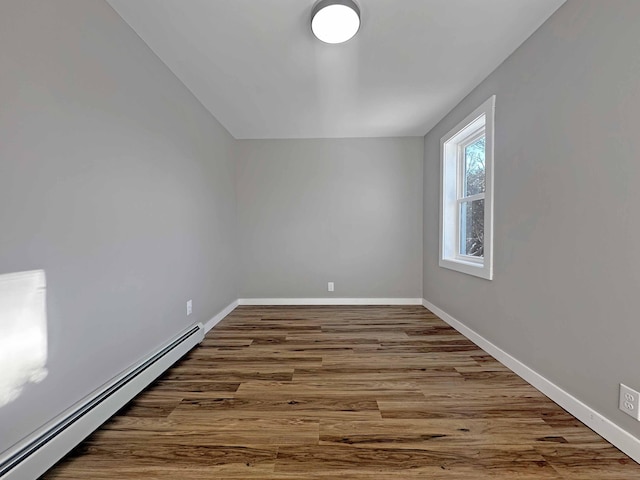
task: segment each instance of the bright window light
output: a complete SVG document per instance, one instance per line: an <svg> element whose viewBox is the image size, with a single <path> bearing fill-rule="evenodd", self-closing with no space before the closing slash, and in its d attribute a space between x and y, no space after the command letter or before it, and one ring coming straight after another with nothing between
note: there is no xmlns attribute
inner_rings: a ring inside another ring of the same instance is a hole
<svg viewBox="0 0 640 480"><path fill-rule="evenodd" d="M18 398L27 383L37 383L46 378L47 346L46 287L45 273L43 270L37 270L0 275L0 408Z"/></svg>

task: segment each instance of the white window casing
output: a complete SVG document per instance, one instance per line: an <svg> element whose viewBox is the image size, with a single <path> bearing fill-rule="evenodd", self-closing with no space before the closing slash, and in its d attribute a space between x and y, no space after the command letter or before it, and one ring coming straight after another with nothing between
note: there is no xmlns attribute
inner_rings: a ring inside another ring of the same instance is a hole
<svg viewBox="0 0 640 480"><path fill-rule="evenodd" d="M488 99L441 139L441 185L440 208L440 249L439 266L445 268L491 280L493 276L493 253L494 151L494 127L495 95ZM461 205L484 199L484 217L483 256L472 256L460 252L461 230L465 228L461 220ZM464 196L464 177L465 147L485 136L485 192Z"/></svg>

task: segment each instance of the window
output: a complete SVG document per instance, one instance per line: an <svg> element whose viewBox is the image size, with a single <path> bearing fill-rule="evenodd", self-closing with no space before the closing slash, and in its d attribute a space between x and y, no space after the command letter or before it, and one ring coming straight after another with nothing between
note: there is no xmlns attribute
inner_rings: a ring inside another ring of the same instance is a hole
<svg viewBox="0 0 640 480"><path fill-rule="evenodd" d="M440 266L487 279L492 280L493 186L493 150L495 97L494 95L441 139L441 199Z"/></svg>

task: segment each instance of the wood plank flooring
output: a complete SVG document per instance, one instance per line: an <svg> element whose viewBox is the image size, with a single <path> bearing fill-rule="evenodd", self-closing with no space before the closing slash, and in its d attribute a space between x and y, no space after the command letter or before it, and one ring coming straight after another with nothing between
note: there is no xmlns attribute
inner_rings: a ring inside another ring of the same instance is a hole
<svg viewBox="0 0 640 480"><path fill-rule="evenodd" d="M207 335L205 341L47 473L44 479L252 479L275 480L314 479L584 479L621 480L640 479L640 466L421 306L397 307L239 307Z"/></svg>

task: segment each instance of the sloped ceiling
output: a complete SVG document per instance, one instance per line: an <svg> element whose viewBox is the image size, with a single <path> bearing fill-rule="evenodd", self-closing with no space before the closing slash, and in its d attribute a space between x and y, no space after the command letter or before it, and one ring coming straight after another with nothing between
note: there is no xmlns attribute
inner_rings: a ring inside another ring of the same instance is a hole
<svg viewBox="0 0 640 480"><path fill-rule="evenodd" d="M314 0L108 0L111 5L235 138L311 138L401 136L424 135L454 106L520 45L562 4L565 0L359 0L362 12L362 26L356 37L342 45L326 45L315 39L310 30L310 14Z"/></svg>

